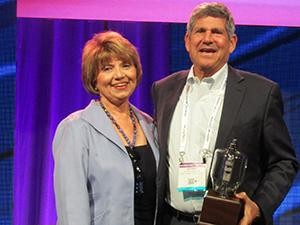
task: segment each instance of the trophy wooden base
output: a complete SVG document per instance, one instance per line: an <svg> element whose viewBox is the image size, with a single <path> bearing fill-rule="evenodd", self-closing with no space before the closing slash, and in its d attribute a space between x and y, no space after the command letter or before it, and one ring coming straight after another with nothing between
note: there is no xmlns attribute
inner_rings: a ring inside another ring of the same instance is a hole
<svg viewBox="0 0 300 225"><path fill-rule="evenodd" d="M199 225L237 225L243 214L243 205L242 201L238 199L229 198L224 198L220 197L217 193L210 189L204 198L204 201L202 210L200 218L198 222Z"/></svg>

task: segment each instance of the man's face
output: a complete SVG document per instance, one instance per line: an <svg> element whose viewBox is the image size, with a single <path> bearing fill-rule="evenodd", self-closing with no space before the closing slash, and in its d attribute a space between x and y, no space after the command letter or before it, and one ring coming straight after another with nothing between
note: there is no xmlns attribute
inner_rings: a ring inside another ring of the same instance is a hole
<svg viewBox="0 0 300 225"><path fill-rule="evenodd" d="M201 78L205 76L210 76L222 68L224 64L228 61L229 56L234 50L236 45L237 39L235 35L229 39L226 29L225 19L221 18L212 17L208 16L208 17L199 18L196 22L194 27L190 34L187 33L185 36L185 45L186 49L189 53L191 60L194 65L194 71L195 75Z"/></svg>

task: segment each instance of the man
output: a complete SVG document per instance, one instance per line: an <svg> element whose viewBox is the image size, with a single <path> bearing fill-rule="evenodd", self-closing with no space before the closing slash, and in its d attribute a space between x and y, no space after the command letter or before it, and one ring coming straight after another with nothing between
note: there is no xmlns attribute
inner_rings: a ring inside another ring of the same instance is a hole
<svg viewBox="0 0 300 225"><path fill-rule="evenodd" d="M283 119L283 104L281 94L277 84L259 75L235 69L227 64L230 54L234 51L237 41L234 22L230 12L227 7L219 3L205 3L197 6L193 11L187 26L185 38L185 46L193 65L190 70L177 72L155 83L152 89L158 133L158 138L161 151L161 160L158 172L159 194L159 202L167 201L159 212L163 219L161 224L194 224L202 207L204 190L210 187L211 182L208 176L213 152L217 148L226 148L234 138L237 138L237 144L238 150L246 154L249 159L244 181L235 196L245 202L244 214L239 224L244 225L255 224L268 225L272 224L272 215L287 193L297 172L298 165L288 132Z"/></svg>

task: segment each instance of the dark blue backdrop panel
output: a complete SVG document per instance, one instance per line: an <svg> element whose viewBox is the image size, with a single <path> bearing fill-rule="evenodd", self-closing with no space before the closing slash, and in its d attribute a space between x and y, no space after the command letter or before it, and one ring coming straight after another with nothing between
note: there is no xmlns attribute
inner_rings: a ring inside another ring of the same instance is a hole
<svg viewBox="0 0 300 225"><path fill-rule="evenodd" d="M12 180L13 174L13 157L14 139L13 139L15 99L15 42L16 30L15 25L16 21L15 14L16 2L12 0L0 0L0 225L10 225L11 223L13 203L12 204L13 188Z"/></svg>
<svg viewBox="0 0 300 225"><path fill-rule="evenodd" d="M152 106L150 90L153 81L165 76L172 71L189 68L190 64L188 57L185 51L183 41L185 29L183 24L147 23L95 21L65 20L30 19L18 18L16 106L14 189L14 224L23 225L37 224L42 225L54 224L56 219L53 188L53 162L51 150L51 144L55 128L60 120L68 114L85 106L92 97L85 92L81 85L80 70L81 51L84 44L95 33L108 28L120 32L138 47L144 71L142 81L130 100L140 108L152 115ZM238 27L239 41L238 48L232 58L232 63L237 67L260 73L280 83L283 89L286 105L286 119L299 155L299 144L296 139L299 135L299 105L299 78L295 75L299 69L299 44L299 29L258 27ZM297 182L275 215L277 224L285 220L285 224L294 224L300 216L290 216L299 205L300 200L297 194L298 183ZM280 40L270 45L274 38L278 38Z"/></svg>
<svg viewBox="0 0 300 225"><path fill-rule="evenodd" d="M299 74L300 68L300 28L276 27L244 26L238 26L237 33L240 38L237 51L232 55L231 60L232 65L242 69L249 70L263 75L279 84L283 93L284 103L285 120L289 129L294 147L295 147L298 159L300 159L300 78ZM276 224L300 224L300 178L299 173L297 178L286 198L276 212L274 218Z"/></svg>
<svg viewBox="0 0 300 225"><path fill-rule="evenodd" d="M300 28L276 27L250 26L237 26L238 43L235 52L231 55L230 64L238 68L258 73L266 77L279 83L283 94L285 110L285 120L289 129L298 159L300 159L300 72ZM300 175L298 174L296 181L285 199L274 215L274 220L277 225L292 225L300 224ZM184 44L185 24L173 24L171 27L171 57L170 62L171 72L187 68L191 65L188 55L185 51Z"/></svg>

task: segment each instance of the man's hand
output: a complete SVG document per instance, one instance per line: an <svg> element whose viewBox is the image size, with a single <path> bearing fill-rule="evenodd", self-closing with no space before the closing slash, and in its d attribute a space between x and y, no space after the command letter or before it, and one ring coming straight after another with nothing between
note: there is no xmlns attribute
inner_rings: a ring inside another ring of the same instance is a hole
<svg viewBox="0 0 300 225"><path fill-rule="evenodd" d="M244 203L244 215L242 219L240 220L239 225L251 225L254 220L258 217L260 216L260 210L256 203L249 198L245 192L235 193L235 197L242 200Z"/></svg>

